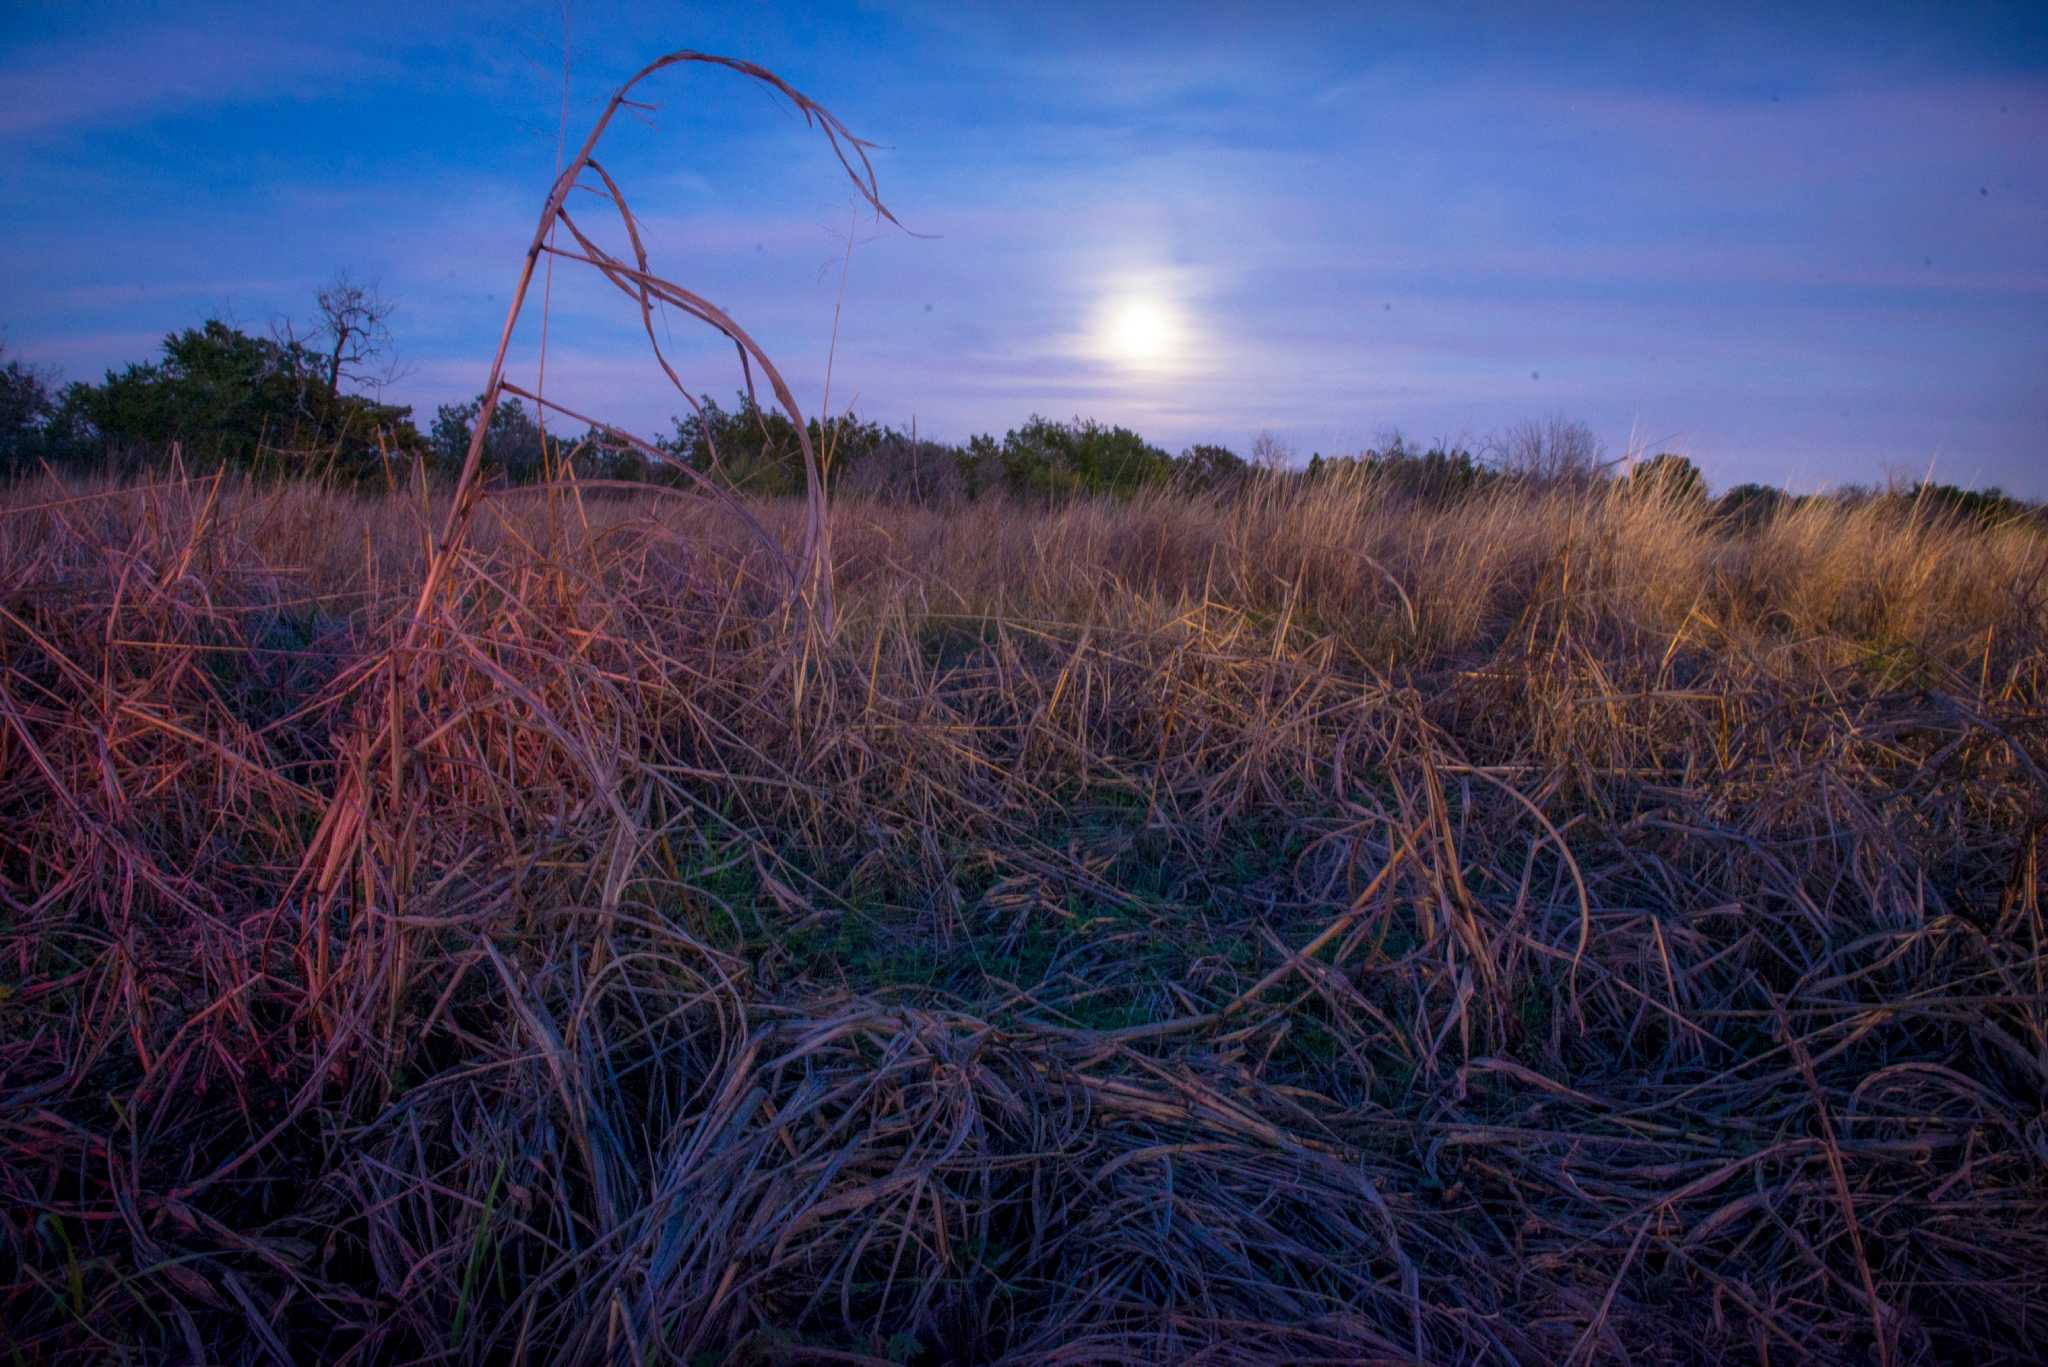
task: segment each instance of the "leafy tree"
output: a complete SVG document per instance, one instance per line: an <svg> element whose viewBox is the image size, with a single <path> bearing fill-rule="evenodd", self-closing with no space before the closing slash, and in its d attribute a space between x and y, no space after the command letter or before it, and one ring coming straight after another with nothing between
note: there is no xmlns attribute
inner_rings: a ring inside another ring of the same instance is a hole
<svg viewBox="0 0 2048 1367"><path fill-rule="evenodd" d="M1377 487L1421 502L1450 502L1466 497L1499 476L1479 461L1469 449L1445 438L1426 450L1395 428L1379 435L1376 445L1355 456L1318 457L1310 463L1310 478L1369 477Z"/></svg>
<svg viewBox="0 0 2048 1367"><path fill-rule="evenodd" d="M539 478L545 469L547 452L540 426L517 397L502 396L493 411L484 446L485 467L501 473L516 483ZM439 406L426 444L434 460L446 470L459 470L465 462L475 423L482 410L484 397L481 393L476 398L461 404Z"/></svg>
<svg viewBox="0 0 2048 1367"><path fill-rule="evenodd" d="M992 434L979 434L972 437L956 454L955 458L969 498L978 498L987 493L1004 487L1004 470L1001 445Z"/></svg>
<svg viewBox="0 0 2048 1367"><path fill-rule="evenodd" d="M262 443L285 441L301 420L311 420L303 402L301 379L310 358L296 345L250 336L218 320L210 320L200 328L171 334L164 339L161 361L131 364L120 372L108 371L105 381L88 400L92 422L110 443L131 445L179 442L195 457L214 456L232 463L252 464Z"/></svg>
<svg viewBox="0 0 2048 1367"><path fill-rule="evenodd" d="M647 457L640 449L597 426L592 426L577 440L565 443L570 462L579 476L638 483L662 483L667 469L665 462Z"/></svg>
<svg viewBox="0 0 2048 1367"><path fill-rule="evenodd" d="M1469 495L1487 482L1489 473L1468 449L1440 444L1427 450L1418 450L1396 432L1385 449L1367 451L1365 465L1382 485L1414 499L1432 502L1451 502Z"/></svg>
<svg viewBox="0 0 2048 1367"><path fill-rule="evenodd" d="M808 485L796 425L782 410L760 406L751 394L741 391L730 410L707 398L699 411L675 419L673 435L655 444L704 473L721 479L742 492L768 496L791 496L801 493ZM879 425L847 417L823 424L810 418L805 434L825 467L828 480L843 475L881 446L886 434Z"/></svg>
<svg viewBox="0 0 2048 1367"><path fill-rule="evenodd" d="M1922 481L1901 491L1896 497L1909 501L1914 511L1942 513L1969 520L1989 523L2040 516L2042 509L2012 496L1995 486L1980 490L1966 489L1952 484Z"/></svg>
<svg viewBox="0 0 2048 1367"><path fill-rule="evenodd" d="M189 459L245 466L294 462L299 473L338 473L347 478L364 478L381 468L385 446L410 449L420 445L408 409L331 391L308 350L296 341L254 337L216 319L165 337L160 361L132 364L118 372L110 370L100 386L75 386L66 396L67 421L80 428L89 427L107 448L159 447L178 441Z"/></svg>
<svg viewBox="0 0 2048 1367"><path fill-rule="evenodd" d="M1060 423L1034 414L1023 426L1007 433L1000 452L1005 485L1012 493L1029 497L1107 494L1126 496L1147 485L1165 483L1172 475L1172 458L1128 429L1079 418Z"/></svg>
<svg viewBox="0 0 2048 1367"><path fill-rule="evenodd" d="M1714 506L1715 519L1727 525L1739 529L1755 529L1770 522L1789 506L1792 500L1784 491L1769 485L1751 482L1734 486L1725 492Z"/></svg>
<svg viewBox="0 0 2048 1367"><path fill-rule="evenodd" d="M1706 481L1691 459L1672 453L1661 453L1635 465L1629 474L1628 487L1633 492L1653 496L1673 503L1703 505L1707 497Z"/></svg>
<svg viewBox="0 0 2048 1367"><path fill-rule="evenodd" d="M1250 474L1252 466L1228 447L1212 444L1197 444L1184 450L1175 462L1174 478L1183 486L1199 490L1218 490L1236 485ZM1320 469L1320 456L1311 461L1310 473L1315 475Z"/></svg>
<svg viewBox="0 0 2048 1367"><path fill-rule="evenodd" d="M33 468L37 461L47 457L50 425L59 408L46 375L15 357L7 357L0 367L0 477Z"/></svg>

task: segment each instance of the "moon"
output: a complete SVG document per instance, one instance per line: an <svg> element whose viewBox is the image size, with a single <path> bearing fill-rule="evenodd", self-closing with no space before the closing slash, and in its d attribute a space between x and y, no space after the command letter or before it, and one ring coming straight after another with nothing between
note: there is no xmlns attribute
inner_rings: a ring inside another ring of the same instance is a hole
<svg viewBox="0 0 2048 1367"><path fill-rule="evenodd" d="M1131 292L1111 298L1100 313L1095 331L1096 349L1103 358L1133 369L1160 370L1172 368L1183 348L1184 324L1171 302L1152 293Z"/></svg>

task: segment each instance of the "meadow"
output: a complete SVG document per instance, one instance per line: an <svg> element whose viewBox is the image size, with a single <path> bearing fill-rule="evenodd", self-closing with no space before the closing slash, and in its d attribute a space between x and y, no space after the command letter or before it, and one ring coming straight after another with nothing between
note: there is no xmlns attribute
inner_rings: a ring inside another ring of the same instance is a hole
<svg viewBox="0 0 2048 1367"><path fill-rule="evenodd" d="M816 574L831 612L792 603L773 546L814 545L813 504L566 481L493 490L451 544L446 492L422 484L369 494L220 473L19 482L0 494L0 1318L16 1360L810 1362L1874 1362L2034 1360L2048 1298L2048 976L2041 889L2048 809L2048 533L1907 500L1805 501L1739 526L1657 489L1501 480L1458 500L1419 498L1359 468L1313 482L1255 476L1218 492L921 506L837 498Z"/></svg>

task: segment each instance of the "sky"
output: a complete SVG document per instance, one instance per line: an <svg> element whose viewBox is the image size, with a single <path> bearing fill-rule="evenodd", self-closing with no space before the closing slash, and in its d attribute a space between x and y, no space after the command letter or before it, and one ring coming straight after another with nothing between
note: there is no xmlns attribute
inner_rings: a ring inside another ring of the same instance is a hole
<svg viewBox="0 0 2048 1367"><path fill-rule="evenodd" d="M2048 5L1663 5L1148 3L698 5L685 3L8 4L0 15L0 337L11 352L74 380L155 355L165 333L219 316L253 331L312 324L314 291L342 270L395 301L396 373L382 393L420 416L479 391L551 179L619 84L649 58L685 46L766 64L869 140L883 198L907 232L864 214L825 142L787 107L733 73L690 67L651 78L599 148L638 216L654 269L723 306L776 358L809 412L830 407L953 441L1042 414L1124 423L1171 450L1210 440L1244 451L1266 430L1303 458L1376 446L1389 431L1474 444L1521 418L1583 418L1614 455L1669 450L1691 455L1717 488L1755 479L1803 490L1904 476L2048 494ZM544 271L514 340L512 377L531 388L543 353L549 397L651 436L686 407L651 357L635 306L583 266ZM676 316L656 322L686 384L728 400L741 383L730 345ZM581 195L571 210L595 229L605 205Z"/></svg>

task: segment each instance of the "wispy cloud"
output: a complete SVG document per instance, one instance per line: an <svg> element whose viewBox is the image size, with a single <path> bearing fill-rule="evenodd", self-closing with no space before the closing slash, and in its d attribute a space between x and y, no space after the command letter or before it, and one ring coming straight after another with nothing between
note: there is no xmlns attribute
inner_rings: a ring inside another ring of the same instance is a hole
<svg viewBox="0 0 2048 1367"><path fill-rule="evenodd" d="M135 361L152 358L163 338L163 333L131 329L81 333L37 342L31 359L40 364L52 365L68 372L81 363L91 366L113 363L108 358L125 357Z"/></svg>
<svg viewBox="0 0 2048 1367"><path fill-rule="evenodd" d="M116 123L183 108L260 97L316 98L324 92L319 77L361 79L380 64L365 54L330 41L319 41L242 17L197 21L156 20L19 47L0 69L0 84L9 94L0 108L0 137L46 136L84 126Z"/></svg>

